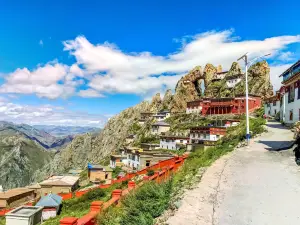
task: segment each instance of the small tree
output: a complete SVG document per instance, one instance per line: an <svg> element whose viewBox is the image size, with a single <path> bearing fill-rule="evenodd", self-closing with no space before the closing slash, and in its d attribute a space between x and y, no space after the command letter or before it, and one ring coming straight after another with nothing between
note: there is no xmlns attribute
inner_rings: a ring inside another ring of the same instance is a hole
<svg viewBox="0 0 300 225"><path fill-rule="evenodd" d="M148 170L147 172L147 176L153 176L154 174L154 170Z"/></svg>

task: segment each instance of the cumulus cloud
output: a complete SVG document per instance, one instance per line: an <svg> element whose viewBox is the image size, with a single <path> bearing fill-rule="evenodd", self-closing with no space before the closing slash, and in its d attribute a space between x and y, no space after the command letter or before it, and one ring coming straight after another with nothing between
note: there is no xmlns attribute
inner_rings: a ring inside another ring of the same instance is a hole
<svg viewBox="0 0 300 225"><path fill-rule="evenodd" d="M5 93L28 94L35 94L40 97L46 97L50 99L54 99L60 97L67 97L73 94L76 86L80 83L80 80L74 81L75 77L71 74L68 73L69 68L65 65L57 63L49 63L45 65L37 67L37 68L31 71L26 68L19 69L5 76L5 83L0 86L0 93Z"/></svg>
<svg viewBox="0 0 300 225"><path fill-rule="evenodd" d="M293 65L291 64L280 64L278 65L271 65L270 68L270 78L273 85L273 87L275 91L279 90L282 85L281 83L282 81L282 77L279 77L281 74L291 66Z"/></svg>
<svg viewBox="0 0 300 225"><path fill-rule="evenodd" d="M206 63L221 64L225 68L229 68L233 61L246 52L251 52L250 57L255 57L261 54L270 53L274 55L286 48L290 44L300 42L300 36L283 36L267 38L263 40L249 40L241 41L238 37L234 36L232 30L219 32L208 32L184 38L181 42L182 46L177 52L173 52L166 56L160 56L154 55L150 52L128 53L124 52L114 44L107 43L95 45L91 43L84 37L80 36L74 40L64 41L64 50L69 52L75 57L77 62L84 70L88 74L92 73L96 74L89 79L89 86L101 93L132 93L142 95L146 95L151 92L168 88L174 88L176 83L180 77L180 74L184 73L198 65L204 66ZM286 53L286 58L291 54Z"/></svg>
<svg viewBox="0 0 300 225"><path fill-rule="evenodd" d="M24 123L32 125L40 124L49 125L54 125L77 126L88 126L103 127L107 119L105 116L92 114L94 115L83 112L72 112L64 109L64 108L47 105L36 106L24 105L16 104L0 100L0 116L1 120L10 121L16 123Z"/></svg>
<svg viewBox="0 0 300 225"><path fill-rule="evenodd" d="M43 40L40 40L39 43L39 45L43 47L44 43Z"/></svg>
<svg viewBox="0 0 300 225"><path fill-rule="evenodd" d="M96 91L92 89L88 89L86 90L80 90L78 94L79 96L84 97L88 97L92 98L99 97L103 97L105 96Z"/></svg>
<svg viewBox="0 0 300 225"><path fill-rule="evenodd" d="M229 69L231 63L245 53L250 52L250 58L263 54L269 53L274 54L269 58L282 64L273 68L272 74L276 74L280 69L287 66L294 55L288 50L288 45L300 42L300 35L292 36L282 36L272 37L261 40L244 40L234 35L233 30L218 31L207 32L191 36L185 36L176 40L176 45L180 44L179 49L166 55L155 55L149 51L139 52L127 52L123 51L115 44L107 42L100 44L94 44L90 42L83 36L79 36L74 39L63 42L64 50L68 52L75 57L76 62L71 65L64 65L57 62L51 62L30 71L28 68L19 69L9 74L5 74L5 82L0 88L0 93L34 94L40 97L44 97L52 99L77 95L83 97L101 97L111 93L127 93L140 95L145 98L156 92L163 92L169 88L173 89L181 76L197 65L205 66L206 63L221 64L224 69Z"/></svg>

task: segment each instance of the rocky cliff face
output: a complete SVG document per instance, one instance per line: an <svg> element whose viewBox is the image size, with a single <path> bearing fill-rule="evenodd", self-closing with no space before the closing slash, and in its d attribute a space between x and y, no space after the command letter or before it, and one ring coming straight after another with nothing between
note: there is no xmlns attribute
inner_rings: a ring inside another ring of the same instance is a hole
<svg viewBox="0 0 300 225"><path fill-rule="evenodd" d="M175 93L172 100L169 105L169 109L173 112L181 112L185 111L186 107L186 102L195 100L196 99L200 97L202 92L201 85L204 79L203 74L202 68L199 66L197 66L186 75L179 80L177 84L175 89Z"/></svg>
<svg viewBox="0 0 300 225"><path fill-rule="evenodd" d="M37 171L50 163L52 158L52 153L46 150L36 142L31 140L26 137L22 135L13 135L9 135L1 136L0 139L0 185L2 185L4 189L9 189L17 187L25 186L29 184L34 181L36 171Z"/></svg>
<svg viewBox="0 0 300 225"><path fill-rule="evenodd" d="M273 95L273 87L270 81L270 69L266 61L262 61L255 64L250 67L248 71L248 82L249 94L258 95L264 98L269 97ZM245 95L245 75L241 76L241 82L237 83L233 88L228 88L226 83L226 79L231 78L238 75L243 73L238 63L234 62L226 75L224 79L218 81L210 82L205 90L205 97L233 97L237 95Z"/></svg>
<svg viewBox="0 0 300 225"><path fill-rule="evenodd" d="M140 118L140 112L146 112L152 110L157 106L155 98L153 104L153 105L145 101L133 107L128 108L110 119L103 130L97 136L93 136L89 134L78 136L64 149L60 153L56 155L52 170L58 172L62 172L67 170L71 168L82 168L86 166L87 162L95 163L99 163L102 159L110 155L110 153L119 149L123 144L126 138L130 133L130 129L133 124L137 123Z"/></svg>

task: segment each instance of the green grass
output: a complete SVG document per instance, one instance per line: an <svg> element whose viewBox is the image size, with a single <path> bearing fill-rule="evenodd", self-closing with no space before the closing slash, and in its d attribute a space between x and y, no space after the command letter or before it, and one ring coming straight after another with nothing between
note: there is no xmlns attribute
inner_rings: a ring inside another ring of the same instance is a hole
<svg viewBox="0 0 300 225"><path fill-rule="evenodd" d="M172 185L172 181L169 182L158 184L154 182L149 182L145 184L141 187L124 198L121 202L121 207L111 207L105 212L99 215L98 220L98 225L144 225L153 224L153 219L161 215L168 207L171 195Z"/></svg>
<svg viewBox="0 0 300 225"><path fill-rule="evenodd" d="M201 167L205 167L209 166L217 159L229 152L233 151L237 144L245 139L246 129L245 120L242 120L238 126L229 128L227 134L223 138L218 141L216 146L203 150L198 150L190 154L181 168L173 177L169 182L158 184L150 182L145 184L127 197L122 200L122 207L112 207L105 212L100 214L98 220L98 225L151 225L155 223L155 219L163 213L170 205L171 196L176 196L182 188L192 185L193 179ZM250 129L253 135L261 133L264 131L263 125L265 124L265 120L261 118L250 118Z"/></svg>
<svg viewBox="0 0 300 225"><path fill-rule="evenodd" d="M5 217L0 217L0 225L5 225Z"/></svg>

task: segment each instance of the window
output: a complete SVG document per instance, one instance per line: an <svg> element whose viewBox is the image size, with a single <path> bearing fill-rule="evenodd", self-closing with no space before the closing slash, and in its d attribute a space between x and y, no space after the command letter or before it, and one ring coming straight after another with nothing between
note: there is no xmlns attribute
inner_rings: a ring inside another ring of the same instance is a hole
<svg viewBox="0 0 300 225"><path fill-rule="evenodd" d="M274 101L273 104L273 106L276 106L276 101Z"/></svg>
<svg viewBox="0 0 300 225"><path fill-rule="evenodd" d="M293 110L290 110L290 115L289 118L291 122L293 119Z"/></svg>
<svg viewBox="0 0 300 225"><path fill-rule="evenodd" d="M297 99L300 99L300 87L298 87L297 96L298 94Z"/></svg>
<svg viewBox="0 0 300 225"><path fill-rule="evenodd" d="M294 102L295 94L295 92L294 85L290 85L289 87L288 98L288 103Z"/></svg>
<svg viewBox="0 0 300 225"><path fill-rule="evenodd" d="M108 179L108 174L105 174L105 179Z"/></svg>
<svg viewBox="0 0 300 225"><path fill-rule="evenodd" d="M150 166L150 160L147 160L146 163L146 167Z"/></svg>
<svg viewBox="0 0 300 225"><path fill-rule="evenodd" d="M180 140L180 143L183 143L183 140Z"/></svg>
<svg viewBox="0 0 300 225"><path fill-rule="evenodd" d="M220 135L216 135L216 138L219 139L220 137Z"/></svg>
<svg viewBox="0 0 300 225"><path fill-rule="evenodd" d="M276 116L277 113L277 110L275 108L274 112Z"/></svg>

